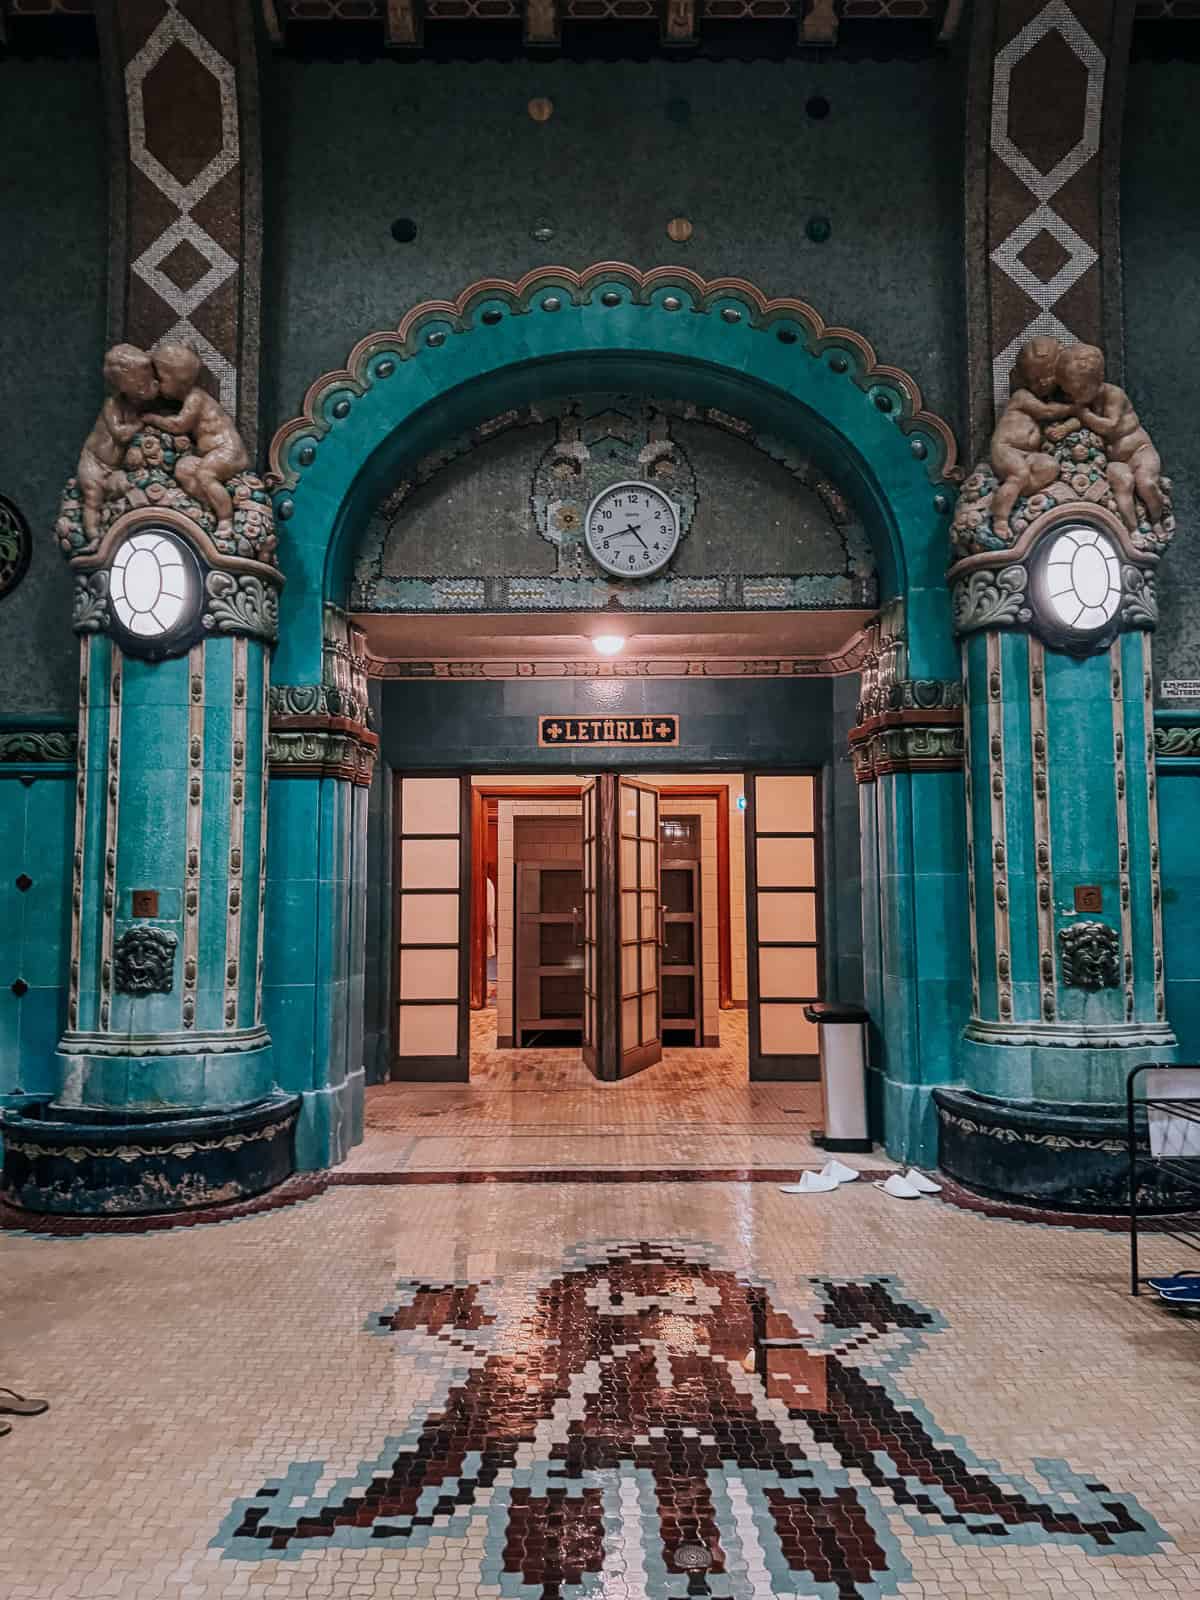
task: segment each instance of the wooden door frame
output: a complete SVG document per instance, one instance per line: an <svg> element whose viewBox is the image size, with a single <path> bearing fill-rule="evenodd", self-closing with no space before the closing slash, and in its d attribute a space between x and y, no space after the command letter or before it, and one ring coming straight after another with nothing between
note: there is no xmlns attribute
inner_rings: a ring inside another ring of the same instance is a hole
<svg viewBox="0 0 1200 1600"><path fill-rule="evenodd" d="M717 825L717 918L718 940L718 1005L721 1010L733 1009L730 864L730 795L734 784L729 782L724 784L664 784L659 790L661 799L712 799L716 801ZM653 773L645 780L653 783Z"/></svg>
<svg viewBox="0 0 1200 1600"><path fill-rule="evenodd" d="M396 769L392 773L391 840L392 883L391 896L392 957L391 1034L389 1057L389 1081L442 1082L469 1081L470 1055L469 996L465 1004L463 999L469 970L468 940L470 911L470 887L464 894L464 882L470 859L468 837L472 811L465 801L471 778L460 771L408 771ZM404 948L451 948L443 945L404 945L401 936L403 894L419 894L426 891L405 891L402 886L402 852L404 839L449 838L445 835L403 834L403 783L405 779L451 778L459 782L458 1011L455 1057L402 1057L398 1055L400 1005L444 1002L403 1001L401 991L401 961Z"/></svg>
<svg viewBox="0 0 1200 1600"><path fill-rule="evenodd" d="M746 872L748 1052L750 1081L820 1081L818 1057L804 1058L806 1065L802 1069L780 1067L776 1072L765 1066L761 1052L758 959L757 869L757 836L754 780L759 777L811 777L813 781L814 911L817 935L815 945L818 954L817 975L822 992L826 983L825 862L824 852L823 773L819 766L788 766L749 767L745 773L746 793ZM802 1059L784 1057L783 1061Z"/></svg>
<svg viewBox="0 0 1200 1600"><path fill-rule="evenodd" d="M578 798L587 779L582 777L575 783L550 783L534 785L519 785L498 783L476 784L467 776L471 786L470 829L471 845L470 868L470 926L469 949L470 977L469 1007L472 1011L482 1009L486 1006L487 983L486 854L486 823L487 801L505 799L547 799Z"/></svg>

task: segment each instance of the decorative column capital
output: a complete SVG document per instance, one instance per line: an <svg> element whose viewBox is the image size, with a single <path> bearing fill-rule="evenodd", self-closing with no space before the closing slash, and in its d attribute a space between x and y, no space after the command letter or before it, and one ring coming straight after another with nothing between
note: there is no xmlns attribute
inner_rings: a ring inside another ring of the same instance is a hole
<svg viewBox="0 0 1200 1600"><path fill-rule="evenodd" d="M370 726L371 716L367 694L365 636L337 607L326 606L324 624L323 680L321 684L273 685L270 690L269 762L272 778L333 777L364 787L370 785L379 748L379 737Z"/></svg>
<svg viewBox="0 0 1200 1600"><path fill-rule="evenodd" d="M1160 457L1124 390L1105 379L1104 356L1098 347L1039 336L1026 342L1017 356L1013 392L993 432L989 455L963 483L951 530L953 610L956 633L963 635L983 629L1016 628L1035 633L1048 647L1084 656L1104 650L1121 631L1156 627L1154 569L1176 530L1168 479L1162 475Z"/></svg>
<svg viewBox="0 0 1200 1600"><path fill-rule="evenodd" d="M128 344L114 347L105 357L104 374L110 392L81 451L76 474L64 488L55 532L61 549L75 573L74 627L79 634L109 632L126 654L157 659L180 655L208 636L239 635L274 644L278 630L278 591L283 581L277 565L273 506L262 480L249 470L249 455L231 416L197 384L201 358L190 346L166 341L148 352Z"/></svg>

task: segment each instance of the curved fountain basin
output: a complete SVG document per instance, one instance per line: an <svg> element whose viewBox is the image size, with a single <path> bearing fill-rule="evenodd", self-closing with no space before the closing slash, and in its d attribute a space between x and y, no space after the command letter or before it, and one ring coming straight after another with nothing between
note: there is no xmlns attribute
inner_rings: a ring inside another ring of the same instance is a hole
<svg viewBox="0 0 1200 1600"><path fill-rule="evenodd" d="M0 1199L32 1212L78 1215L132 1215L179 1211L226 1204L260 1194L285 1180L294 1170L294 1134L302 1098L278 1092L238 1106L215 1108L117 1110L61 1105L48 1096L25 1096L0 1110L0 1133L4 1146Z"/></svg>

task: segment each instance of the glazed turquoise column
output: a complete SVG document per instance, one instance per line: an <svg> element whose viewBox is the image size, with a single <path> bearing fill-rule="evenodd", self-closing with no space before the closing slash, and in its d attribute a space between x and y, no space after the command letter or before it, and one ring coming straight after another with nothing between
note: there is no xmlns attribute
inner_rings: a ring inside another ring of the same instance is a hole
<svg viewBox="0 0 1200 1600"><path fill-rule="evenodd" d="M1004 1099L1066 1103L1113 1103L1122 1098L1127 1070L1142 1061L1169 1059L1175 1040L1166 1020L1148 632L1123 631L1101 652L1083 657L1050 648L1029 632L992 627L973 632L964 639L964 679L969 755L968 821L972 867L972 1015L964 1041L967 1083L980 1093Z"/></svg>
<svg viewBox="0 0 1200 1600"><path fill-rule="evenodd" d="M874 1131L896 1159L932 1165L938 1136L932 1090L958 1076L958 1040L967 1012L965 837L963 827L962 735L959 685L953 681L909 677L905 607L893 602L869 628L857 723L850 737L860 801L865 1003L871 1018L870 1085Z"/></svg>
<svg viewBox="0 0 1200 1600"><path fill-rule="evenodd" d="M322 683L274 686L271 691L270 754L270 803L272 822L267 861L265 1007L276 1049L280 1087L303 1098L296 1138L296 1163L301 1170L315 1170L340 1162L362 1137L365 1079L363 1041L365 990L369 788L379 739L369 726L363 638L337 607L325 607Z"/></svg>
<svg viewBox="0 0 1200 1600"><path fill-rule="evenodd" d="M224 1108L261 1100L274 1089L273 1052L262 1009L263 888L266 841L266 740L270 645L275 633L277 575L265 561L226 561L202 528L181 513L145 508L120 517L97 550L76 559L76 627L82 642L70 978L67 1024L55 1057L59 1104L146 1113L163 1108ZM161 641L142 642L121 624L119 567L149 538L178 553L185 595L176 627Z"/></svg>

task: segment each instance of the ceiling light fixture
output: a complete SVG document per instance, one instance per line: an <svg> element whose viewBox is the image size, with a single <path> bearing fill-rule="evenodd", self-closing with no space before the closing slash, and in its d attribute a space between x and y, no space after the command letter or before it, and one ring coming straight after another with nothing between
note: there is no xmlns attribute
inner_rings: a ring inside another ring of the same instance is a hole
<svg viewBox="0 0 1200 1600"><path fill-rule="evenodd" d="M611 656L618 654L624 648L625 640L623 636L617 635L601 635L593 637L592 643L596 652L602 655Z"/></svg>

